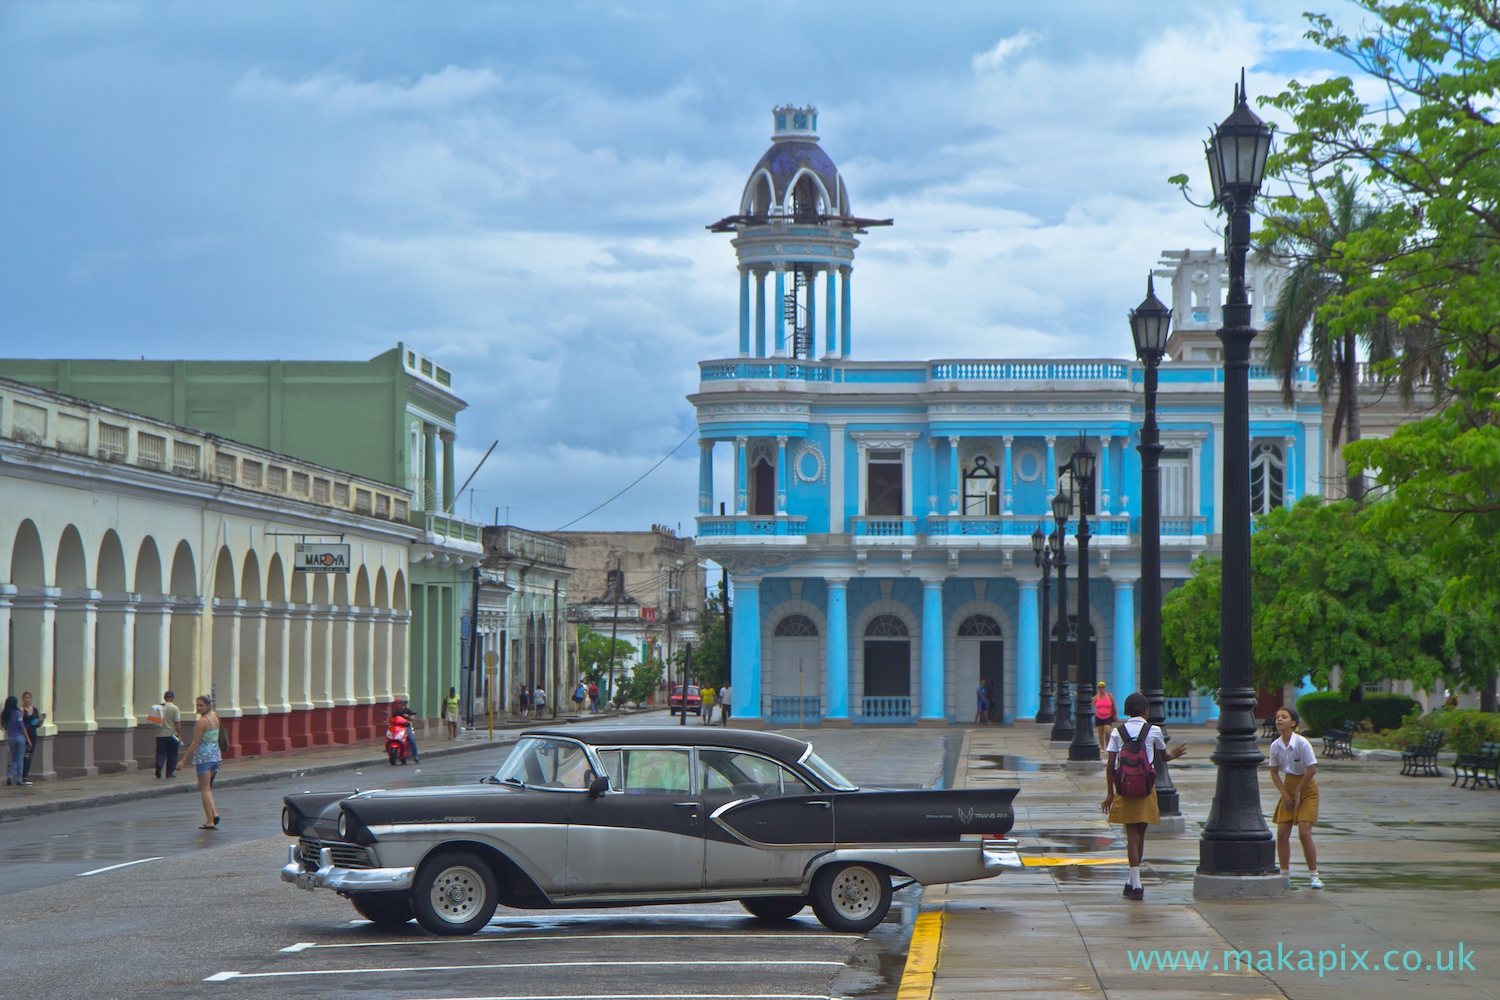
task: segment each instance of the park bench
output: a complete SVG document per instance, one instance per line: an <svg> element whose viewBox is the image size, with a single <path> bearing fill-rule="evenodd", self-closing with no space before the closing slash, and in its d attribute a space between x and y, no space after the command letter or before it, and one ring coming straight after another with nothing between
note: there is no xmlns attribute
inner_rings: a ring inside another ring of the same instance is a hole
<svg viewBox="0 0 1500 1000"><path fill-rule="evenodd" d="M1324 750L1324 756L1330 758L1344 757L1351 758L1355 756L1352 746L1352 738L1357 726L1357 721L1345 718L1339 726L1328 730L1323 734Z"/></svg>
<svg viewBox="0 0 1500 1000"><path fill-rule="evenodd" d="M1442 776L1437 764L1437 756L1443 740L1443 733L1432 733L1423 742L1402 750L1403 765L1401 774L1411 776Z"/></svg>
<svg viewBox="0 0 1500 1000"><path fill-rule="evenodd" d="M1500 742L1485 742L1480 745L1475 753L1458 755L1455 760L1453 785L1457 785L1461 776L1465 787L1479 788L1481 780L1488 787L1500 787Z"/></svg>
<svg viewBox="0 0 1500 1000"><path fill-rule="evenodd" d="M1277 737L1278 733L1275 723L1275 717L1274 714L1262 722L1260 738L1265 739L1273 739Z"/></svg>

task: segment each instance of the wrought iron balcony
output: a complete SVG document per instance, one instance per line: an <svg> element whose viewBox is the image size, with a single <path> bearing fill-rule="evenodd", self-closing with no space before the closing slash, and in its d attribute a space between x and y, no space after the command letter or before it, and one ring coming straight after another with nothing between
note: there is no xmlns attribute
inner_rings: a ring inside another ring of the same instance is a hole
<svg viewBox="0 0 1500 1000"><path fill-rule="evenodd" d="M757 544L806 545L806 517L789 515L747 515L703 515L696 517L698 544Z"/></svg>

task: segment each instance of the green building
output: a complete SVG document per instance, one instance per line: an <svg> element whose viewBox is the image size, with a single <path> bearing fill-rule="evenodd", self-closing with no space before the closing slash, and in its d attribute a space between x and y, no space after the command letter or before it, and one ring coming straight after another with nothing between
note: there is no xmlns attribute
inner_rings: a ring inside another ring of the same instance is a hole
<svg viewBox="0 0 1500 1000"><path fill-rule="evenodd" d="M457 416L468 405L453 393L451 372L415 350L399 345L367 361L196 361L0 359L0 375L409 489L415 498L408 518L426 534L409 552L410 672L408 687L413 707L422 718L437 719L442 695L458 684L462 620L469 605L472 569L483 555L481 524L450 513L455 497L454 454Z"/></svg>

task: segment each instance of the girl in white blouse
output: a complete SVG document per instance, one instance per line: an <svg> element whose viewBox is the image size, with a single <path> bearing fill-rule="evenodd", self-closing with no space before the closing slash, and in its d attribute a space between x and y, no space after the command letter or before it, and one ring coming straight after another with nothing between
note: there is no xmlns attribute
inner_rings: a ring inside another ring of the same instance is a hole
<svg viewBox="0 0 1500 1000"><path fill-rule="evenodd" d="M1324 887L1317 870L1316 850L1312 835L1312 826L1318 818L1318 788L1315 780L1316 762L1312 747L1308 740L1295 731L1301 720L1293 708L1280 708L1274 720L1279 734L1268 749L1272 780L1280 795L1272 817L1278 828L1277 853L1281 873L1290 883L1290 834L1293 824L1297 826L1305 861L1309 870L1311 888L1318 889Z"/></svg>

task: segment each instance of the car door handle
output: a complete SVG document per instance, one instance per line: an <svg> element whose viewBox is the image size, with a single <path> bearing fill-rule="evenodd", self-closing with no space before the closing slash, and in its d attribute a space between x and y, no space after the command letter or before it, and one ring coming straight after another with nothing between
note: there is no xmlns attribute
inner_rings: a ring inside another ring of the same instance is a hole
<svg viewBox="0 0 1500 1000"><path fill-rule="evenodd" d="M694 800L689 802L680 802L674 803L674 806L680 808L697 808L700 804Z"/></svg>
<svg viewBox="0 0 1500 1000"><path fill-rule="evenodd" d="M831 807L831 803L827 800L812 800L805 802L805 806L814 806L824 808L826 809Z"/></svg>

